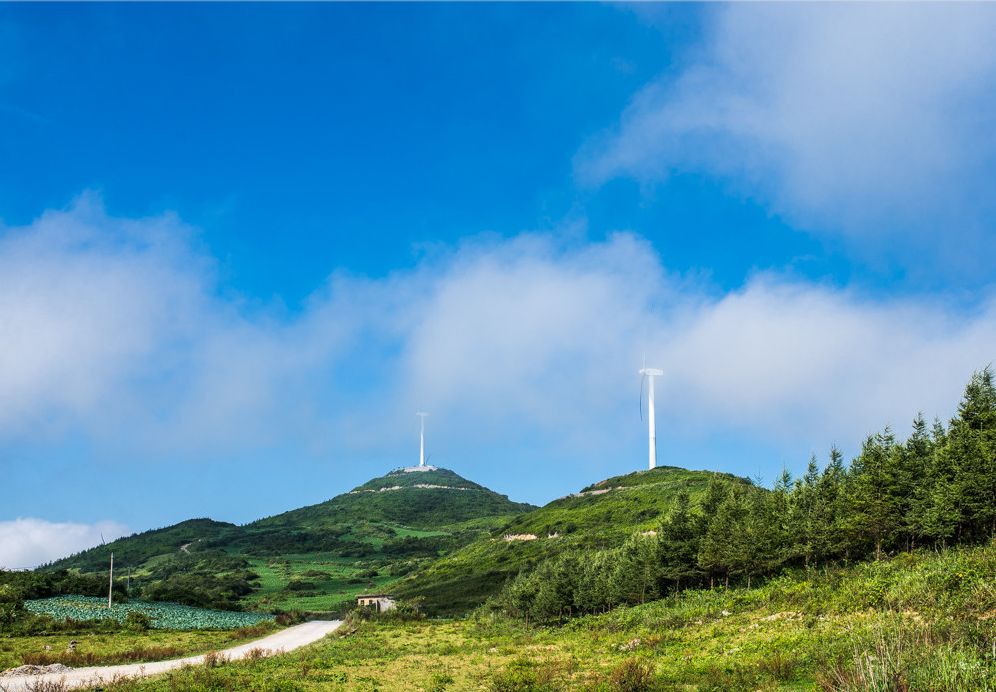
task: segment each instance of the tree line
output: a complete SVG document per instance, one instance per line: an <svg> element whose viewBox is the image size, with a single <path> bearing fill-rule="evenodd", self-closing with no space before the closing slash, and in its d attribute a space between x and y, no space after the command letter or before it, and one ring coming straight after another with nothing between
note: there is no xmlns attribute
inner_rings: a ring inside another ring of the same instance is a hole
<svg viewBox="0 0 996 692"><path fill-rule="evenodd" d="M619 605L642 603L684 589L734 583L746 585L787 568L803 568L880 558L897 552L996 541L996 394L991 367L973 374L954 417L947 426L936 420L930 427L921 414L915 418L911 435L901 442L889 428L866 439L859 455L846 465L839 450L832 449L828 464L821 470L814 456L800 479L784 471L771 490L715 478L695 503L687 494L679 494L671 511L654 531L632 535L621 547L581 555L567 554L550 559L513 579L488 605L512 616L547 622L575 615L601 612Z"/></svg>

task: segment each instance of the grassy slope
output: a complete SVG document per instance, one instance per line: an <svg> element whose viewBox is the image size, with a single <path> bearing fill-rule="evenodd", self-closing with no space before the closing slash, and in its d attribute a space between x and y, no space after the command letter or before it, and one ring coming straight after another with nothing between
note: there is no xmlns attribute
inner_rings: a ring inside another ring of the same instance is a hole
<svg viewBox="0 0 996 692"><path fill-rule="evenodd" d="M190 571L187 565L221 554L249 559L249 568L261 577L257 590L243 601L249 607L327 611L342 608L359 592L383 588L421 563L458 548L534 507L516 503L445 468L422 472L394 471L325 502L276 515L240 527L203 518L118 540L55 563L52 567L104 572L112 550L119 575L129 567L138 584L154 581L173 571Z"/></svg>
<svg viewBox="0 0 996 692"><path fill-rule="evenodd" d="M483 617L452 622L369 623L294 654L263 661L181 671L159 679L114 686L113 690L433 690L704 689L708 690L807 689L871 689L996 690L996 662L991 651L996 634L996 547L978 549L904 555L891 561L783 576L758 588L687 592L669 599L578 620L562 628L533 629L522 624ZM646 669L650 675L644 687L624 687L625 669ZM871 674L881 684L872 687Z"/></svg>
<svg viewBox="0 0 996 692"><path fill-rule="evenodd" d="M469 481L446 469L409 473L397 471L367 482L348 493L340 495L326 502L294 510L249 524L245 528L251 537L276 529L313 531L366 524L379 524L391 527L395 534L401 527L443 530L473 519L498 516L509 517L534 508L530 505L511 502L508 498ZM442 486L425 488L417 485Z"/></svg>
<svg viewBox="0 0 996 692"><path fill-rule="evenodd" d="M405 596L422 595L431 612L456 613L476 606L498 589L505 580L547 557L564 552L619 545L635 532L655 528L670 509L679 492L687 492L693 501L704 492L712 478L717 477L731 483L748 483L743 479L729 475L671 467L660 468L610 478L588 487L578 494L558 499L540 508L518 516L501 528L432 563L395 585L394 590ZM505 541L502 537L506 535L536 535L538 539L527 541Z"/></svg>
<svg viewBox="0 0 996 692"><path fill-rule="evenodd" d="M236 525L204 518L187 520L171 526L135 534L57 561L48 566L55 569L75 568L85 572L106 570L112 551L118 564L139 565L160 556L173 554L179 551L181 546L188 545L188 550L195 551L206 541L219 541L238 534L240 530Z"/></svg>

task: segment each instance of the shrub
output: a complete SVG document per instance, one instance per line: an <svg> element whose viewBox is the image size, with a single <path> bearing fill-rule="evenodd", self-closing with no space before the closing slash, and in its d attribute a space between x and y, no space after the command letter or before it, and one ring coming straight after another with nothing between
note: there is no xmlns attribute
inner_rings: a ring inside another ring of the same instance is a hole
<svg viewBox="0 0 996 692"><path fill-rule="evenodd" d="M258 661L267 656L268 652L264 649L260 647L255 647L246 652L244 659L248 662L253 662Z"/></svg>
<svg viewBox="0 0 996 692"><path fill-rule="evenodd" d="M125 618L124 624L126 629L137 632L144 631L150 629L152 624L151 618L144 613L137 611L129 611Z"/></svg>
<svg viewBox="0 0 996 692"><path fill-rule="evenodd" d="M654 677L653 667L648 663L634 657L625 660L617 666L610 674L610 680L611 688L620 692L642 692L653 689Z"/></svg>
<svg viewBox="0 0 996 692"><path fill-rule="evenodd" d="M222 666L227 662L226 657L217 651L209 651L204 656L204 667L210 669Z"/></svg>
<svg viewBox="0 0 996 692"><path fill-rule="evenodd" d="M428 692L444 692L448 686L455 682L455 680L448 672L439 672L441 673L436 673L431 677L427 687Z"/></svg>
<svg viewBox="0 0 996 692"><path fill-rule="evenodd" d="M781 651L776 651L764 657L758 665L759 670L777 681L789 681L793 679L798 665L798 660L790 655L786 654Z"/></svg>
<svg viewBox="0 0 996 692"><path fill-rule="evenodd" d="M494 674L490 680L489 689L493 692L552 692L560 688L555 679L555 671L549 666L537 667L535 663L526 659L518 659L508 664L505 669Z"/></svg>
<svg viewBox="0 0 996 692"><path fill-rule="evenodd" d="M294 610L290 611L278 611L275 617L275 620L278 625L285 626L289 626L301 623L305 621L306 617L305 613L299 610Z"/></svg>

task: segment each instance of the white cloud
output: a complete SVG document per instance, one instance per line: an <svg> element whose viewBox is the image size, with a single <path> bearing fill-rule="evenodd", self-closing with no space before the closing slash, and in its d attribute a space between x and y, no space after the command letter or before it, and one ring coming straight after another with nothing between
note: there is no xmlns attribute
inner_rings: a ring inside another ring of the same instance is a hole
<svg viewBox="0 0 996 692"><path fill-rule="evenodd" d="M931 249L965 257L975 253L936 241L937 237L978 240L992 206L989 184L996 157L996 43L996 8L988 5L911 3L832 4L734 3L713 11L706 39L676 76L668 73L636 95L615 131L590 145L578 158L579 173L594 184L618 176L633 176L646 182L663 179L675 172L703 170L727 178L770 203L776 211L813 230L840 232L867 242L880 233L909 245L911 234L935 237Z"/></svg>
<svg viewBox="0 0 996 692"><path fill-rule="evenodd" d="M130 533L127 527L116 522L106 521L89 524L66 522L54 522L33 518L20 518L10 521L0 521L0 569L22 569L31 568L98 545L104 540L110 541Z"/></svg>
<svg viewBox="0 0 996 692"><path fill-rule="evenodd" d="M869 301L851 293L761 276L737 292L725 296L692 313L684 323L663 328L663 360L672 365L663 384L677 395L668 399L673 415L695 426L715 425L716 421L775 440L798 440L822 447L833 441L853 445L860 437L888 424L904 432L918 409L930 415L950 416L971 370L987 365L996 353L996 300L969 315L954 313L941 304L925 304L907 300Z"/></svg>
<svg viewBox="0 0 996 692"><path fill-rule="evenodd" d="M24 446L83 437L97 445L101 460L229 459L278 447L284 453L343 459L375 455L394 458L410 447L415 410L429 409L433 437L469 463L485 449L529 450L530 458L593 460L618 455L627 431L637 430L638 365L643 354L667 371L660 388L661 424L669 435L692 437L733 432L778 445L851 443L888 422L903 427L917 410L948 416L969 373L994 359L996 304L990 299L972 312L938 301L871 299L852 292L772 275L759 276L727 295L668 272L648 243L624 233L597 244L529 234L510 240L478 240L424 260L415 268L377 279L336 274L294 314L275 306L253 304L218 288L213 269L189 229L172 216L128 221L109 217L91 199L0 235L0 382L0 444Z"/></svg>

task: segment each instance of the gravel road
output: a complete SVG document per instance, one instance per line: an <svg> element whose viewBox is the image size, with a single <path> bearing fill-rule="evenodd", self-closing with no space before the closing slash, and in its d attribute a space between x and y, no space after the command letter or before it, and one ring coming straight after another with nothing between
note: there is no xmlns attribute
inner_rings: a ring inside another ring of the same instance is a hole
<svg viewBox="0 0 996 692"><path fill-rule="evenodd" d="M28 692L45 684L62 682L65 689L77 689L95 686L118 679L152 676L186 666L203 664L205 656L200 655L180 659L136 664L82 668L75 669L70 672L29 676L0 676L0 689L4 692ZM290 651L318 641L341 626L341 620L330 621L313 621L290 627L258 640L218 652L222 656L230 660L242 659L253 649L262 649L268 656Z"/></svg>

